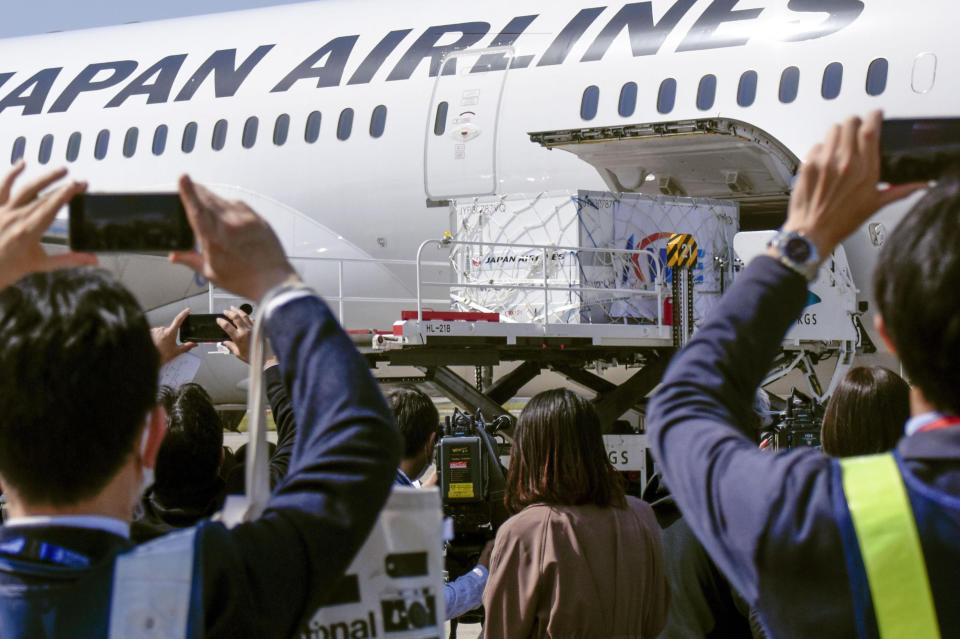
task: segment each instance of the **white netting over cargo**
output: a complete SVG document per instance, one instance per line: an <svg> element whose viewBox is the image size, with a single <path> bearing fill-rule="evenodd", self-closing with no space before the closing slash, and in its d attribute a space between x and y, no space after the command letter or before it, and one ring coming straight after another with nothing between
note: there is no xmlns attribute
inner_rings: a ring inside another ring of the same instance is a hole
<svg viewBox="0 0 960 639"><path fill-rule="evenodd" d="M548 321L566 323L656 323L662 302L656 297L658 272L666 258L666 237L677 232L694 234L705 260L695 273L701 289L719 289L719 275L714 272L714 256L722 256L729 270L732 240L738 218L736 205L724 202L628 195L581 191L562 191L536 194L518 194L456 201L451 204L456 223L456 240L468 243L455 245L451 255L458 283L472 286L452 290L453 302L462 310L498 311L504 321L533 322L544 319L544 306L548 306ZM544 284L557 290L543 291ZM666 269L664 276L668 282L670 274Z"/></svg>

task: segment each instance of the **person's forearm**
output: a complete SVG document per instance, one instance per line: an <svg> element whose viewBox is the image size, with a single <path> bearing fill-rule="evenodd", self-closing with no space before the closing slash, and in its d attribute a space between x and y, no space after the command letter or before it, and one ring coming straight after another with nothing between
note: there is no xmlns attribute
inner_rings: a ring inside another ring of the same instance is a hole
<svg viewBox="0 0 960 639"><path fill-rule="evenodd" d="M279 365L275 365L265 368L263 378L269 403L277 430L277 443L275 451L270 460L270 474L271 488L275 487L285 476L289 465L294 445L295 421L293 410L282 376Z"/></svg>
<svg viewBox="0 0 960 639"><path fill-rule="evenodd" d="M755 393L794 318L799 314L807 294L804 279L770 257L761 257L745 269L686 347L677 355L664 376L662 388L651 401L646 422L654 455L663 470L665 480L688 522L715 561L750 602L757 599L758 577L753 558L769 535L770 512L776 502L784 509L800 496L768 490L788 472L807 473L807 466L791 468L792 463L760 450L748 435L755 421L750 414Z"/></svg>
<svg viewBox="0 0 960 639"><path fill-rule="evenodd" d="M267 512L283 510L287 519L300 522L307 544L307 563L314 567L314 577L327 589L333 585L328 579L342 572L361 545L388 496L400 455L400 439L392 414L366 364L327 307L319 298L311 296L293 300L270 312L267 329L279 360L286 387L291 389L295 422L294 447L287 475L269 502Z"/></svg>
<svg viewBox="0 0 960 639"><path fill-rule="evenodd" d="M482 605L483 590L488 578L488 570L484 567L479 565L473 569L450 583L445 584L444 593L446 616L447 620L453 619Z"/></svg>

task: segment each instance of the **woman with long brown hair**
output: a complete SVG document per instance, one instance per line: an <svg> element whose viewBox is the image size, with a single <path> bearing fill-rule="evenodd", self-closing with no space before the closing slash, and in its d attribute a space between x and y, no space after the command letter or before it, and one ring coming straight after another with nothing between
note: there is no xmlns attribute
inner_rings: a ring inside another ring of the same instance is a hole
<svg viewBox="0 0 960 639"><path fill-rule="evenodd" d="M904 425L910 416L909 387L905 380L894 372L884 367L853 367L841 381L827 405L821 429L822 448L827 454L837 457L878 453L893 449L904 434Z"/></svg>
<svg viewBox="0 0 960 639"><path fill-rule="evenodd" d="M564 638L629 638L656 637L666 621L669 603L669 587L663 564L659 527L649 505L625 494L621 478L609 461L603 444L599 419L591 403L567 389L557 389L538 394L526 405L518 420L507 479L505 503L513 515L498 531L491 560L490 573L484 596L486 612L485 639Z"/></svg>

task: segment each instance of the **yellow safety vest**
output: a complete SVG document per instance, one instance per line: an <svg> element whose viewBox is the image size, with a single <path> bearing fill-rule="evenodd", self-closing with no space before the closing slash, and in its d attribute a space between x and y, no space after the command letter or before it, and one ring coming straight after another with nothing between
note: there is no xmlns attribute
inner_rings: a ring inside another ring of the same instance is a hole
<svg viewBox="0 0 960 639"><path fill-rule="evenodd" d="M884 639L940 639L939 625L913 511L900 472L892 453L840 459L843 488L866 573L880 637Z"/></svg>

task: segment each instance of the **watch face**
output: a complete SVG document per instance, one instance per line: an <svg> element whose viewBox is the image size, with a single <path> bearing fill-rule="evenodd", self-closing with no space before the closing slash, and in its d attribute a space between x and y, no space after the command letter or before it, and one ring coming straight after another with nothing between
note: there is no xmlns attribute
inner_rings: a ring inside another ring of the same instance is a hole
<svg viewBox="0 0 960 639"><path fill-rule="evenodd" d="M793 262L801 264L806 262L811 256L811 251L808 242L802 238L796 237L791 237L786 243L784 247L784 255Z"/></svg>

